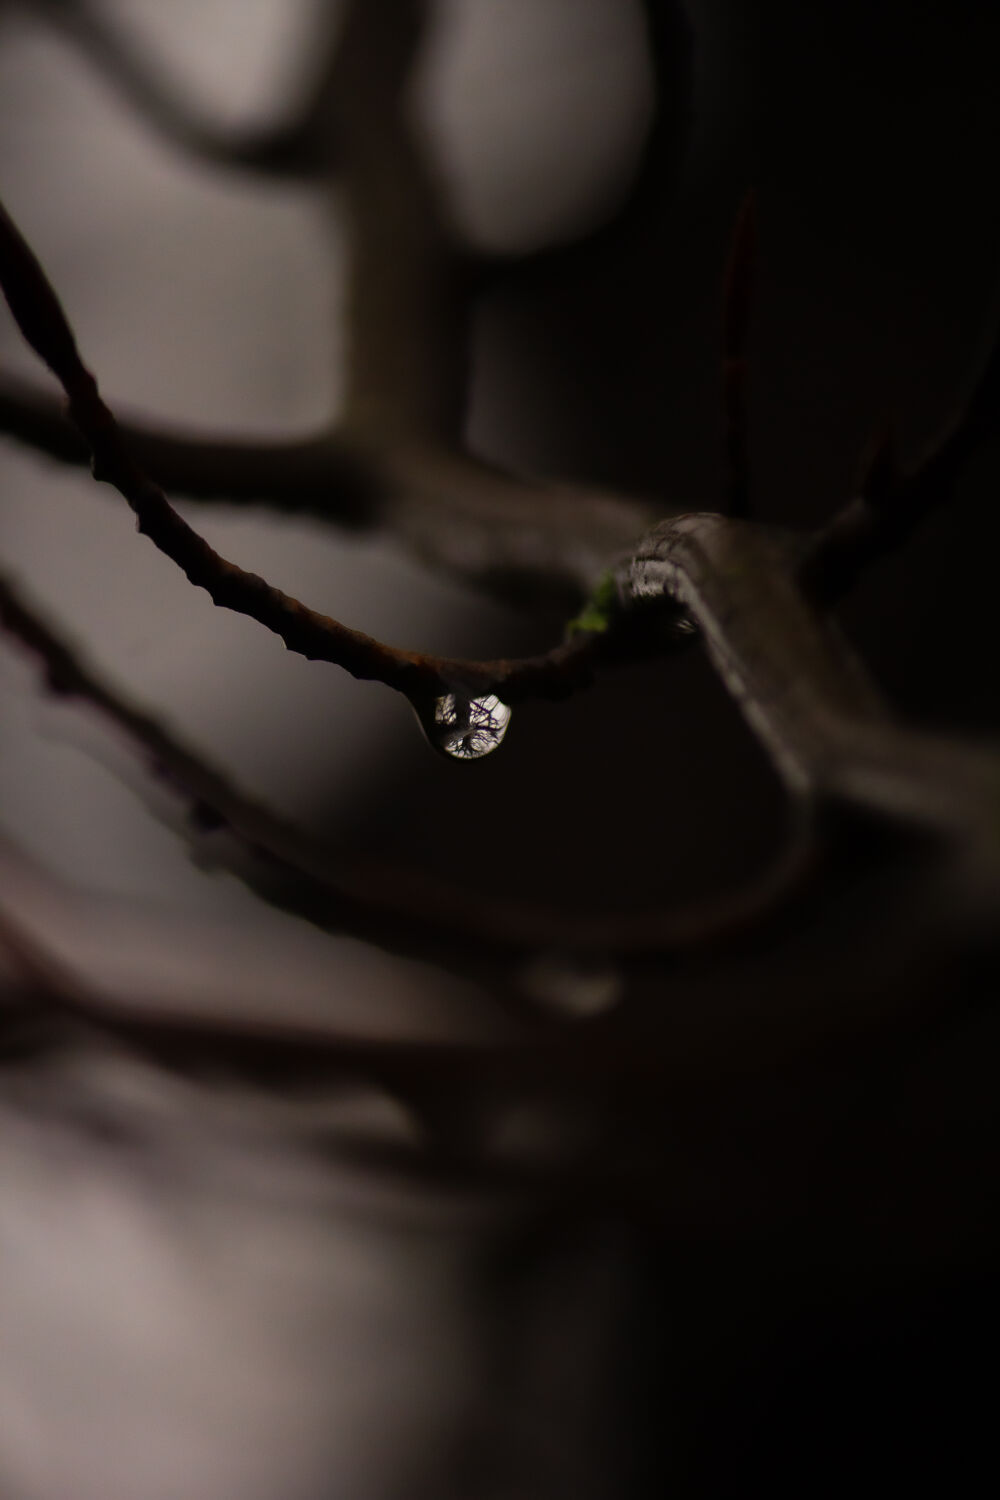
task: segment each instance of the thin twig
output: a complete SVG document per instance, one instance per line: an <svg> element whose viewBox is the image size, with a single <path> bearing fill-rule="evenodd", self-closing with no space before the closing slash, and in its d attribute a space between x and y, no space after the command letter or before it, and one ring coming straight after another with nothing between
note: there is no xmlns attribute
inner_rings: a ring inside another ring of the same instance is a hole
<svg viewBox="0 0 1000 1500"><path fill-rule="evenodd" d="M45 623L9 580L0 575L0 627L27 648L44 667L48 687L62 697L86 701L121 732L159 783L173 786L187 812L180 831L195 848L209 838L212 855L252 886L320 927L367 938L399 952L461 961L470 954L474 963L547 949L569 954L589 952L620 959L694 952L765 935L770 924L810 890L819 866L817 844L810 838L795 842L772 870L746 888L715 901L669 911L655 910L617 915L566 912L508 899L483 899L464 883L458 884L341 854L323 847L238 788L151 715L135 707L85 665L73 648ZM227 856L216 837L226 831L238 848Z"/></svg>
<svg viewBox="0 0 1000 1500"><path fill-rule="evenodd" d="M245 614L281 636L287 647L311 659L332 662L364 680L376 679L403 693L423 715L436 697L455 691L472 697L495 693L512 703L531 697L560 697L586 681L602 643L585 637L533 658L480 662L430 656L388 646L313 610L217 554L171 506L162 490L145 476L128 451L114 417L101 398L94 378L82 362L67 318L38 261L5 210L0 205L0 283L23 336L60 381L68 397L70 415L92 449L94 477L114 484L137 516L139 530L179 566L194 585L206 589L215 604Z"/></svg>
<svg viewBox="0 0 1000 1500"><path fill-rule="evenodd" d="M235 436L211 436L156 425L137 417L117 421L122 442L139 468L167 491L180 498L263 505L283 513L301 513L340 527L374 530L397 541L427 565L495 596L564 608L567 613L578 606L596 578L616 558L628 555L661 512L639 499L579 487L520 478L468 455L431 446L396 444L386 449L332 430L309 437L264 441ZM0 372L0 429L56 460L80 467L91 462L87 443L66 415L65 403L37 385Z"/></svg>
<svg viewBox="0 0 1000 1500"><path fill-rule="evenodd" d="M890 1027L897 1046L901 1027L923 1029L930 1012L953 1007L951 988L940 983L951 966L947 936L933 923L922 929L917 943L926 958L913 985L913 884L898 891L842 877L835 898L842 922L831 947L823 924L795 924L797 939L806 933L813 961L808 1005L802 1003L803 947L759 942L741 950L701 949L695 962L673 970L668 1004L662 992L568 1027L494 1026L486 1038L378 1038L348 1030L322 1004L289 1008L287 985L248 1014L238 994L222 985L207 1004L184 991L168 996L130 987L127 993L109 993L61 962L54 966L20 914L23 905L0 872L0 913L30 944L33 973L57 978L33 989L49 1014L86 1023L177 1066L250 1068L256 1076L303 1080L336 1074L368 1077L404 1095L424 1086L473 1090L481 1100L529 1086L548 1096L567 1085L584 1087L613 1082L651 1083L660 1095L667 1081L678 1094L700 1092L705 1082L830 1052L833 1046L880 1045ZM106 903L86 909L87 921L112 945L120 940L124 913ZM891 962L858 967L857 951L869 951L875 932ZM23 1024L24 1010L11 1012L16 1027Z"/></svg>
<svg viewBox="0 0 1000 1500"><path fill-rule="evenodd" d="M267 504L283 512L304 512L351 527L374 523L378 514L379 484L362 457L334 433L267 441L235 436L214 436L154 425L141 419L119 419L120 438L137 465L163 488L181 498ZM91 456L87 441L68 419L64 401L36 384L0 371L0 429L54 459L73 466L89 465Z"/></svg>
<svg viewBox="0 0 1000 1500"><path fill-rule="evenodd" d="M261 500L283 510L302 510L339 524L376 526L429 562L484 590L521 602L555 603L573 613L602 571L628 553L659 513L638 500L521 480L460 452L471 292L462 269L464 262L441 192L408 119L406 90L425 21L424 0L390 0L378 7L352 1L323 37L317 76L305 111L323 137L338 136L343 148L335 183L329 173L327 186L343 199L348 213L348 346L345 405L337 430L274 444L163 431L142 421L120 425L124 445L137 468L168 490L194 498ZM87 452L63 421L52 397L10 378L0 380L0 427L64 461L82 462ZM73 4L66 15L89 13Z"/></svg>
<svg viewBox="0 0 1000 1500"><path fill-rule="evenodd" d="M620 1040L618 1023L599 1018L565 1028L500 1024L489 1027L486 1036L437 1039L370 1036L348 1027L324 1006L289 1007L287 991L255 1005L251 1015L222 983L216 1000L193 1002L185 992L170 997L143 991L111 992L63 959L54 959L23 914L24 903L6 882L18 879L18 852L5 847L0 865L0 941L7 943L33 995L56 1012L93 1023L103 1031L154 1048L159 1054L210 1065L216 1054L230 1062L249 1061L278 1072L291 1060L300 1079L313 1071L361 1073L392 1087L423 1080L456 1083L475 1077L506 1087L532 1080L547 1086L560 1078L613 1076L621 1069L634 1075L657 1074L664 1063L626 1029ZM104 901L99 908L86 907L88 928L106 931L109 944L121 941L120 924L129 914ZM45 872L32 869L30 882L36 903L51 882ZM684 1030L683 1008L677 1007L676 1019ZM68 897L59 892L59 910Z"/></svg>
<svg viewBox="0 0 1000 1500"><path fill-rule="evenodd" d="M408 88L428 17L427 0L384 0L378 5L348 0L330 75L326 106L342 147L334 191L347 217L346 360L341 424L347 432L371 435L379 444L413 438L459 447L463 434L466 398L471 287L464 273L465 258L440 185L410 121Z"/></svg>

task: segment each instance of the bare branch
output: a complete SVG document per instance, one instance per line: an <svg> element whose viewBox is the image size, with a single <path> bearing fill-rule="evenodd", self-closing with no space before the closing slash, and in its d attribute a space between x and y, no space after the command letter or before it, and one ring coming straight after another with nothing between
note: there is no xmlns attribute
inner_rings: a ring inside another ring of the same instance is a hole
<svg viewBox="0 0 1000 1500"><path fill-rule="evenodd" d="M44 12L73 36L142 116L187 152L220 165L280 175L297 174L331 186L335 172L351 215L347 316L349 349L344 418L346 427L383 433L398 430L454 440L460 437L465 393L467 289L460 250L437 186L425 164L408 121L405 93L425 22L425 0L386 0L377 6L350 0L343 15L338 5L324 5L308 57L304 98L292 120L260 132L235 136L208 123L182 101L143 52L86 0L44 0Z"/></svg>
<svg viewBox="0 0 1000 1500"><path fill-rule="evenodd" d="M509 1088L533 1079L547 1087L561 1079L613 1076L620 1070L638 1075L659 1073L665 1058L653 1056L641 1037L615 1039L616 1028L597 1021L565 1027L529 1028L502 1020L482 1034L443 1041L372 1037L344 1027L342 1020L314 1001L289 1007L287 991L261 995L250 1014L223 980L216 994L193 1002L186 990L164 996L127 985L109 992L85 965L54 957L44 936L36 935L40 921L49 929L57 916L73 908L73 894L59 891L45 872L32 869L27 883L21 877L22 856L5 843L0 843L0 943L14 958L36 1002L49 1011L83 1021L169 1057L210 1065L215 1056L279 1070L291 1060L298 1078L315 1071L368 1075L396 1088L424 1079L455 1083L471 1075ZM78 919L105 934L108 947L119 945L130 913L105 900L98 905L88 903ZM154 926L146 940L161 941ZM32 895L26 904L23 893L25 884ZM676 1016L684 1030L683 1007Z"/></svg>
<svg viewBox="0 0 1000 1500"><path fill-rule="evenodd" d="M467 386L468 326L471 286L465 273L465 261L443 195L408 118L407 88L427 18L427 0L385 0L378 6L349 0L329 81L328 108L342 148L337 183L346 210L348 257L346 315L348 345L342 423L347 431L373 435L380 444L404 437L458 447L462 437Z"/></svg>
<svg viewBox="0 0 1000 1500"><path fill-rule="evenodd" d="M90 445L95 477L105 479L119 490L137 517L139 529L182 569L192 584L206 589L215 604L249 616L281 636L287 647L311 659L332 662L361 679L376 679L404 693L422 715L439 695L457 691L471 697L495 693L512 702L529 697L561 696L584 681L601 643L586 638L521 661L476 662L428 656L388 646L316 612L217 554L171 507L162 490L145 476L129 453L112 413L101 399L95 379L81 361L70 325L37 259L4 209L0 206L0 284L25 339L59 379L68 397L70 415Z"/></svg>
<svg viewBox="0 0 1000 1500"><path fill-rule="evenodd" d="M464 454L438 448L398 444L388 449L334 432L270 443L239 437L215 437L157 426L138 418L118 421L122 442L141 469L165 489L183 498L267 505L280 511L308 514L327 523L362 529L372 528L399 541L427 564L502 597L574 608L609 562L628 554L659 515L648 503L619 495L519 478ZM64 403L38 386L0 373L0 429L61 462L82 466L91 462L88 445L66 415Z"/></svg>
<svg viewBox="0 0 1000 1500"><path fill-rule="evenodd" d="M633 601L671 599L697 622L718 671L795 796L815 800L845 800L887 818L950 837L984 860L991 885L1000 881L1000 756L970 745L892 725L871 683L831 625L815 613L797 583L795 545L743 522L708 514L685 516L657 527L637 554L624 587Z"/></svg>
<svg viewBox="0 0 1000 1500"><path fill-rule="evenodd" d="M166 488L186 498L260 504L352 528L373 529L396 540L426 564L496 596L522 603L555 605L568 612L578 606L595 579L616 557L627 556L658 514L648 502L573 486L521 478L462 454L433 449L398 447L384 451L333 435L264 444L240 438L205 438L134 421L119 423L122 440L141 468ZM87 446L54 397L19 380L0 376L0 426L50 456L72 464L90 463Z"/></svg>
<svg viewBox="0 0 1000 1500"><path fill-rule="evenodd" d="M928 1019L955 1005L951 986L941 981L953 970L953 951L931 923L917 932L921 962L914 974L913 884L904 882L902 894L869 879L843 878L833 897L842 922L832 943L825 925L788 924L797 941L781 946L758 940L732 950L707 948L672 973L668 1005L660 988L643 1001L567 1027L496 1026L486 1038L378 1038L348 1030L321 1004L289 1005L289 990L260 995L252 1015L224 982L212 996L154 994L140 985L109 993L62 962L52 963L45 937L35 937L40 922L53 931L53 918L72 911L73 895L54 890L47 920L39 914L38 888L52 883L33 871L35 921L23 920L23 902L9 885L10 855L0 846L0 916L3 934L30 958L37 1014L86 1024L176 1066L249 1068L256 1077L362 1076L409 1097L411 1088L426 1085L506 1092L537 1086L548 1097L568 1086L589 1090L601 1080L651 1085L660 1097L667 1083L678 1096L700 1094L705 1083L814 1056L876 1047L928 1026ZM109 947L119 943L130 913L104 901L79 913ZM890 962L857 965L858 952L869 952L875 933ZM810 1003L802 1004L803 932L808 933ZM0 1037L9 1018L21 1030L25 1010L0 1011Z"/></svg>
<svg viewBox="0 0 1000 1500"><path fill-rule="evenodd" d="M139 419L119 421L122 440L137 464L165 489L183 498L266 503L282 511L311 513L347 526L363 525L376 514L377 484L360 457L332 433L287 440L259 441L233 436L209 436L156 426ZM39 386L0 372L0 429L52 458L76 466L90 465L88 444L67 417L64 402Z"/></svg>
<svg viewBox="0 0 1000 1500"><path fill-rule="evenodd" d="M850 796L891 813L905 807L910 816L982 839L993 837L992 810L1000 804L997 766L991 757L891 729L859 671L798 595L782 547L739 523L706 516L682 518L656 531L634 561L627 588L632 599L669 595L695 618L723 675L790 782L797 790ZM602 638L590 636L536 660L518 663L463 663L400 653L316 615L218 557L172 510L161 492L135 468L93 380L80 361L69 325L38 263L9 220L0 220L0 277L23 334L65 384L72 413L92 444L96 468L115 480L147 531L212 597L269 624L298 649L400 687L425 711L431 694L457 691L475 694L499 690L507 698L564 691L593 662ZM446 899L453 918L457 900L451 892Z"/></svg>
<svg viewBox="0 0 1000 1500"><path fill-rule="evenodd" d="M9 581L0 576L0 627L27 648L44 667L48 687L59 695L88 702L124 735L158 783L172 786L187 811L181 833L196 848L208 840L212 857L273 900L327 930L351 932L397 951L461 963L470 955L475 963L546 949L571 954L589 952L625 959L651 954L694 952L761 936L811 890L820 862L813 838L797 839L775 867L747 889L715 902L667 912L656 910L616 916L567 912L512 900L485 900L463 883L458 885L377 863L346 857L318 844L239 789L152 716L133 706L85 665L69 644L45 624ZM228 855L216 836L227 831L238 848Z"/></svg>
<svg viewBox="0 0 1000 1500"><path fill-rule="evenodd" d="M338 524L379 526L428 562L503 597L575 610L602 571L628 553L659 512L623 497L519 480L457 451L462 420L469 289L438 185L428 171L406 116L405 89L425 18L423 0L396 0L376 8L353 0L324 58L310 107L324 132L341 133L344 146L342 179L349 216L349 347L346 409L339 430L274 444L173 432L137 420L118 429L136 468L169 490L192 498L259 499L285 510L301 510ZM87 449L60 417L55 400L15 379L0 379L0 427L64 461L83 462ZM396 662L403 675L413 678L413 662ZM373 659L374 675L383 676L388 663ZM362 664L367 650L356 640L355 661Z"/></svg>

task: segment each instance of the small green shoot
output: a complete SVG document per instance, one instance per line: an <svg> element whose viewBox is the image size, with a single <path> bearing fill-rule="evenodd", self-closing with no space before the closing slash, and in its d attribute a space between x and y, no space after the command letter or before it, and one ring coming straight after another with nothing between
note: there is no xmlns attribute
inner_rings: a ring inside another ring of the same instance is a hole
<svg viewBox="0 0 1000 1500"><path fill-rule="evenodd" d="M565 633L567 640L579 633L598 633L606 631L609 627L618 597L614 570L607 570L601 576L579 614L566 624Z"/></svg>

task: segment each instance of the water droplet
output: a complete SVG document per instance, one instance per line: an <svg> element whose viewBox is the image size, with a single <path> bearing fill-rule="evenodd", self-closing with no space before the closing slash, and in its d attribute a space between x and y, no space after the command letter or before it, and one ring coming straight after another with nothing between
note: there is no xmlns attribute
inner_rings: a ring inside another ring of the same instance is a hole
<svg viewBox="0 0 1000 1500"><path fill-rule="evenodd" d="M446 754L459 759L474 759L483 757L496 749L504 738L511 715L511 708L492 695L471 699L459 693L452 692L438 697L433 704L432 715L423 723L432 744Z"/></svg>

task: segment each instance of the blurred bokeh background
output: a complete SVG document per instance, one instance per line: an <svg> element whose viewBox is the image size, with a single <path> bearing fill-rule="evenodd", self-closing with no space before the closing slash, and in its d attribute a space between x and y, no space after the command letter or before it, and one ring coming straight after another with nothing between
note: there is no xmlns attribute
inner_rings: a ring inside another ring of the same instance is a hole
<svg viewBox="0 0 1000 1500"><path fill-rule="evenodd" d="M0 1490L21 1497L604 1495L683 1493L841 1493L869 1439L890 1473L925 1402L942 1423L942 1453L978 1431L971 1383L945 1422L940 1391L900 1372L964 1357L984 1308L977 1280L933 1263L924 1292L883 1295L861 1268L781 1330L769 1322L759 1248L737 1274L751 1210L721 1207L680 1246L653 1244L601 1208L572 1219L485 1191L402 1190L335 1167L313 1149L314 1122L397 1140L418 1128L400 1102L361 1089L311 1101L305 1113L229 1079L194 1085L130 1057L87 1050L16 1071L4 1084L0 1226ZM807 527L847 497L868 434L891 416L903 456L913 456L955 408L995 323L1000 272L1000 193L995 191L1000 17L980 4L689 0L439 0L413 93L414 113L472 242L513 256L570 240L611 216L625 194L654 111L656 74L679 91L691 39L690 108L662 165L662 197L632 235L534 274L498 278L477 311L469 443L516 468L662 498L664 509L713 508L721 495L720 287L736 210L752 184L760 226L750 385L755 514ZM252 789L324 837L495 893L606 909L665 904L730 886L759 866L784 833L780 791L737 712L698 655L622 670L566 704L518 706L501 753L469 767L435 759L402 699L298 657L249 621L216 609L142 538L115 494L4 439L0 452L0 556L104 671ZM111 405L210 431L305 433L336 408L342 351L342 226L307 186L260 181L192 161L155 135L37 6L0 6L0 191L51 275ZM55 882L22 878L20 915L96 985L262 1006L293 984L289 1004L365 1034L489 1037L476 987L284 916L223 873L199 868L120 775L113 744L83 712L45 699L31 663L0 642L0 831ZM983 451L949 510L863 582L845 625L901 713L954 732L995 733L1000 710L992 658L997 452ZM341 535L307 519L213 504L186 512L220 551L315 607L393 643L466 655L505 654L547 645L559 622L527 618L424 569L385 538ZM204 114L239 125L270 120L293 96L319 0L102 0ZM9 321L0 320L5 365L36 374ZM937 1096L969 1078L960 1048ZM834 1401L847 1385L857 1396L845 1420Z"/></svg>

